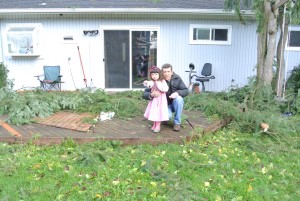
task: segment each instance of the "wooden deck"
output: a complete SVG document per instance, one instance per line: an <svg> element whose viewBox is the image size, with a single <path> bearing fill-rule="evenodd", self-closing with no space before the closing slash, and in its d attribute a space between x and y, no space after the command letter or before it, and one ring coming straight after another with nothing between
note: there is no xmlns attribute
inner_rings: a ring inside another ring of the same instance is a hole
<svg viewBox="0 0 300 201"><path fill-rule="evenodd" d="M84 132L33 123L34 124L22 125L18 126L14 125L8 125L21 135L14 135L2 126L0 126L0 141L10 143L24 143L31 142L38 145L44 145L59 144L67 139L71 139L78 143L86 143L98 140L111 140L122 141L123 145L133 145L146 143L154 145L164 143L181 143L186 140L188 141L197 136L192 133L194 129L200 130L201 129L203 133L213 132L229 123L229 119L218 121L209 121L198 111L193 112L189 111L183 111L188 120L182 123L182 128L180 132L174 132L172 129L172 125L162 125L160 133L155 133L150 130L152 122L146 120L142 117L138 117L130 120L124 120L116 118L98 123L87 132ZM6 119L0 116L0 120L4 121Z"/></svg>

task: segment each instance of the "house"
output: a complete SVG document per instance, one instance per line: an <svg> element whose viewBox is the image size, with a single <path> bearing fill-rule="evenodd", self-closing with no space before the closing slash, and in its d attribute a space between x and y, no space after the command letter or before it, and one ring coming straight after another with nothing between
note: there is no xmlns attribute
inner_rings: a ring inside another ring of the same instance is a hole
<svg viewBox="0 0 300 201"><path fill-rule="evenodd" d="M181 0L123 0L119 1L99 0L78 0L74 1L44 0L11 0L0 2L0 31L1 35L0 46L0 62L4 62L9 70L9 78L14 80L14 89L18 89L39 86L39 82L34 76L43 74L43 65L60 65L64 90L73 90L87 87L96 87L111 91L118 91L144 88L140 83L147 77L147 67L154 65L160 67L165 63L171 63L175 72L181 76L188 86L189 80L189 74L185 71L189 70L189 64L193 63L199 76L204 63L212 63L212 74L216 78L206 83L206 91L223 91L232 86L243 86L248 83L248 78L256 74L255 66L257 59L257 43L256 24L253 13L245 10L244 15L248 21L243 26L233 13L224 12L223 8L224 0L193 0L189 1ZM299 43L300 27L290 27L290 32L294 37L293 43L285 52L286 64L289 70L300 63L300 47Z"/></svg>

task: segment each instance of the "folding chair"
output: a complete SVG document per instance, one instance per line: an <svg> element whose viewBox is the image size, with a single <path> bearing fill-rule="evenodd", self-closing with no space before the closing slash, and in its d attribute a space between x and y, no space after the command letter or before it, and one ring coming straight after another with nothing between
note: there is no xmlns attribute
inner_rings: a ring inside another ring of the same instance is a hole
<svg viewBox="0 0 300 201"><path fill-rule="evenodd" d="M40 82L40 87L45 90L48 91L52 89L58 90L61 91L61 83L65 83L61 81L62 74L61 76L60 73L60 66L45 66L43 67L44 71L44 75L41 75L35 76ZM44 77L44 79L41 79L41 77Z"/></svg>

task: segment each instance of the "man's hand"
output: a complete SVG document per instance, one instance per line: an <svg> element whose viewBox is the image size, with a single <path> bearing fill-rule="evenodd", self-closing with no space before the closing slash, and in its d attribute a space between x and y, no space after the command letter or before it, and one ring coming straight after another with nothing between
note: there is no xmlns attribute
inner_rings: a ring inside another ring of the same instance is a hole
<svg viewBox="0 0 300 201"><path fill-rule="evenodd" d="M169 97L169 98L174 99L178 97L179 96L178 92L176 92L172 93Z"/></svg>

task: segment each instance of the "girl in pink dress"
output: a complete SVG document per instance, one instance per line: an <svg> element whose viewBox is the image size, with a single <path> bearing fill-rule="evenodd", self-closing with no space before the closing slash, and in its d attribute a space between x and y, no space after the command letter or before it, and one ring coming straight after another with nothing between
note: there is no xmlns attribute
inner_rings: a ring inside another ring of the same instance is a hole
<svg viewBox="0 0 300 201"><path fill-rule="evenodd" d="M144 117L148 119L149 120L154 122L152 128L150 129L157 133L160 131L160 126L162 121L167 121L169 120L168 109L168 105L166 96L166 92L167 92L169 87L168 86L166 82L163 78L158 67L154 66L153 65L150 69L150 76L151 80L143 82L143 85L149 88L151 88L151 92L155 91L160 93L159 97L155 97L149 101L148 105L144 114Z"/></svg>

